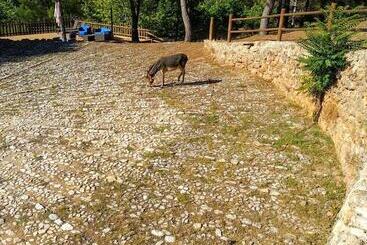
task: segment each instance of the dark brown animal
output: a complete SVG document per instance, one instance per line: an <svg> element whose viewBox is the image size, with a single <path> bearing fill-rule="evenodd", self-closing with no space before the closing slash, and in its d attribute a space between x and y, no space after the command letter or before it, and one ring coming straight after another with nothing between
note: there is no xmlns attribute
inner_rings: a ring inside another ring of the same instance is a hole
<svg viewBox="0 0 367 245"><path fill-rule="evenodd" d="M162 83L161 87L163 87L165 82L165 73L168 71L172 71L178 69L180 69L181 72L177 79L179 83L181 77L182 75L182 79L181 83L183 83L185 78L185 67L188 60L188 59L187 55L181 53L179 54L172 55L170 56L162 57L152 65L150 67L147 73L147 77L149 81L149 85L152 86L154 79L155 75L160 71L162 72Z"/></svg>

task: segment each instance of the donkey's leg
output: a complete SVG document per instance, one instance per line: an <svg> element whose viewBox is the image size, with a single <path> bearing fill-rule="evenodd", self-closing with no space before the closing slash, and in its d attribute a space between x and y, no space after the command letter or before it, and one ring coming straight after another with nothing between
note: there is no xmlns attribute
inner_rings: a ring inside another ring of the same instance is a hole
<svg viewBox="0 0 367 245"><path fill-rule="evenodd" d="M179 68L181 72L179 76L178 77L178 82L179 82L181 77L183 76L184 72L184 68L181 66L179 66Z"/></svg>
<svg viewBox="0 0 367 245"><path fill-rule="evenodd" d="M182 73L182 82L180 83L184 83L185 79L185 68L183 68Z"/></svg>
<svg viewBox="0 0 367 245"><path fill-rule="evenodd" d="M182 70L177 79L177 82L180 82L180 78L181 78L183 74Z"/></svg>
<svg viewBox="0 0 367 245"><path fill-rule="evenodd" d="M162 70L162 83L161 88L165 87L164 86L165 80L165 72L166 71Z"/></svg>
<svg viewBox="0 0 367 245"><path fill-rule="evenodd" d="M177 82L179 82L182 75L182 72L181 72L178 77L177 80Z"/></svg>

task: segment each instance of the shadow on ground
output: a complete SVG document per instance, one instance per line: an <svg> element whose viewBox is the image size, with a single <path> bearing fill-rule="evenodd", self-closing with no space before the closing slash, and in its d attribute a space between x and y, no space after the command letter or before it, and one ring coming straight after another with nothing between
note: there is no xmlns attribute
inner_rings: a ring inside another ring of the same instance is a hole
<svg viewBox="0 0 367 245"><path fill-rule="evenodd" d="M57 39L39 39L33 40L25 39L17 41L6 39L0 39L0 64L7 62L18 61L21 59L23 59L34 56L39 56L51 53L66 52L72 51L76 49L77 45L70 43L65 43Z"/></svg>
<svg viewBox="0 0 367 245"><path fill-rule="evenodd" d="M164 87L168 87L183 86L198 86L205 85L214 84L222 82L222 80L220 79L209 79L205 80L201 80L188 82L182 83L178 83L172 82L164 85ZM161 85L157 84L152 87L161 87Z"/></svg>

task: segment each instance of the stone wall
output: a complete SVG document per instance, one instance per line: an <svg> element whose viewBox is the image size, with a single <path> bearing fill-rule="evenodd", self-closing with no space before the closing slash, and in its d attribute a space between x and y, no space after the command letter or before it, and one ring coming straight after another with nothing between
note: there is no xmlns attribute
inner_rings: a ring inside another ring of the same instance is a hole
<svg viewBox="0 0 367 245"><path fill-rule="evenodd" d="M333 230L329 242L331 244L359 244L367 240L367 49L348 54L349 67L340 74L337 85L328 92L325 98L323 110L320 117L319 126L330 135L334 141L338 157L342 166L348 190L346 199ZM205 46L219 63L240 67L262 78L270 81L286 95L289 99L303 107L310 116L314 109L314 104L311 98L298 90L300 86L302 77L304 74L297 59L306 52L294 42L275 42L271 41L250 43L206 41Z"/></svg>

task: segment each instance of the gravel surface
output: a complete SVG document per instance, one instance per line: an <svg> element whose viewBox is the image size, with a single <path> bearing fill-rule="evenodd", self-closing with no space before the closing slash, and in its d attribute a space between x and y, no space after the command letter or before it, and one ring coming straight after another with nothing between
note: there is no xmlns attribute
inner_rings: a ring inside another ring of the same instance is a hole
<svg viewBox="0 0 367 245"><path fill-rule="evenodd" d="M345 193L342 177L331 140L302 116L300 109L287 103L270 84L230 67L222 67L212 62L205 52L202 43L120 44L90 43L65 52L43 53L13 60L1 53L0 82L0 244L272 244L324 244L326 240ZM169 81L175 81L177 71L168 74L168 84L162 90L158 87L148 87L144 77L147 67L160 56L184 51L189 57L185 84L173 86Z"/></svg>

